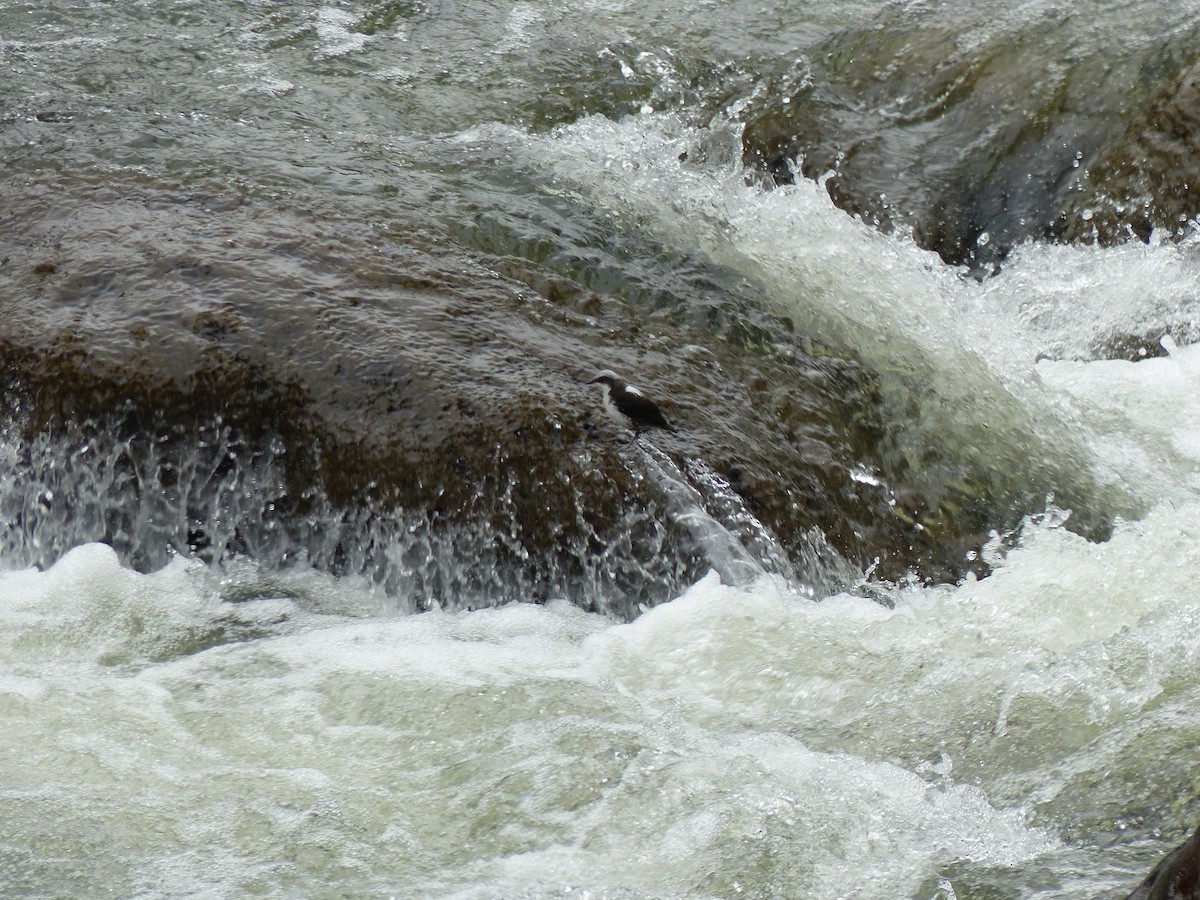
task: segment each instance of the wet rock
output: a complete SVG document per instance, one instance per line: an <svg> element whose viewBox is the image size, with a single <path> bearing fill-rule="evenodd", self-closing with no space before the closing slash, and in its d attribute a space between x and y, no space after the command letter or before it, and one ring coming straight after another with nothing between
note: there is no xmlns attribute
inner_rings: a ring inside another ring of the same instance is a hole
<svg viewBox="0 0 1200 900"><path fill-rule="evenodd" d="M1094 241L1109 244L1135 237L1146 242L1155 228L1176 236L1186 232L1200 212L1200 60L1193 60L1163 84L1120 136L1110 141L1088 168L1085 185L1074 195L1069 209L1064 212L1063 239L1075 241Z"/></svg>
<svg viewBox="0 0 1200 900"><path fill-rule="evenodd" d="M24 231L5 263L5 320L0 346L9 414L21 429L17 465L29 481L8 492L7 550L44 565L79 540L106 540L142 569L162 564L172 549L217 557L244 553L272 565L299 558L335 571L361 573L418 596L491 598L565 591L576 579L604 578L592 561L608 541L639 542L647 530L663 553L631 551L631 565L642 582L613 588L663 594L701 562L694 552L658 535L652 503L602 441L592 441L580 404L592 349L556 341L553 328L531 329L516 310L526 302L516 284L433 247L382 240L370 228L346 221L295 220L256 208L128 183L73 185L70 198L46 183L9 192L5 232ZM54 272L25 266L21 257L42 246L54 252ZM467 573L459 583L448 580L452 556ZM535 573L526 583L514 584L511 573L523 568ZM601 582L582 594L603 595L609 586ZM51 495L49 506L21 501Z"/></svg>
<svg viewBox="0 0 1200 900"><path fill-rule="evenodd" d="M705 552L669 514L663 488L603 418L584 382L599 368L614 367L652 390L683 434L668 450L681 460L700 460L716 479L696 487L732 531L760 521L818 593L836 589L846 562L886 577L958 578L970 549L1038 503L1045 486L1006 481L982 462L941 460L936 471L917 471L894 448L873 374L756 308L709 271L686 297L659 291L599 294L531 259L472 251L396 217L376 226L326 203L319 212L289 211L259 199L137 181L47 180L7 184L0 228L0 369L4 376L10 480L0 498L6 558L45 564L81 541L104 540L140 569L162 565L173 551L217 560L244 554L268 565L304 564L370 578L417 604L569 596L622 615L672 595L707 569Z"/></svg>
<svg viewBox="0 0 1200 900"><path fill-rule="evenodd" d="M797 159L803 177L829 176L825 186L838 206L885 230L910 230L919 245L937 251L947 262L989 269L1020 241L1065 236L1074 240L1094 226L1104 235L1145 231L1146 222L1172 222L1195 211L1190 195L1197 181L1191 145L1194 80L1186 63L1191 31L1180 30L1159 41L1130 42L1119 51L1098 38L1105 26L1089 29L1049 8L1035 19L981 21L966 9L886 12L877 26L837 34L806 51L808 76L793 94L771 84L745 114L744 158L782 178L790 177L789 161ZM1112 215L1097 212L1107 202Z"/></svg>
<svg viewBox="0 0 1200 900"><path fill-rule="evenodd" d="M1198 900L1200 896L1200 828L1189 839L1165 857L1153 870L1136 890L1129 894L1127 900Z"/></svg>

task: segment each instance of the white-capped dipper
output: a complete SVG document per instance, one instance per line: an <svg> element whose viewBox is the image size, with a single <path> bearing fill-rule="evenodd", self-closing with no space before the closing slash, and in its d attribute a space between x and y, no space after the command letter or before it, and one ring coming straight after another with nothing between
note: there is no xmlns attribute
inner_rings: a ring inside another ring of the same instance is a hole
<svg viewBox="0 0 1200 900"><path fill-rule="evenodd" d="M675 429L667 420L657 405L638 389L628 384L611 370L603 370L588 383L602 385L604 392L604 408L611 418L623 427L633 431L635 440L644 431L655 428L675 433Z"/></svg>

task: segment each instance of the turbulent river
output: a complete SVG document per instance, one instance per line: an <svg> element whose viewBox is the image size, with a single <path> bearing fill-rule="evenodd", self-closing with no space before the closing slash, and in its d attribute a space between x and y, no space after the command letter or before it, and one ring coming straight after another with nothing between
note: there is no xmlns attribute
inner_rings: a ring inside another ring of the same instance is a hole
<svg viewBox="0 0 1200 900"><path fill-rule="evenodd" d="M0 893L7 897L1122 897L1200 822L1200 236L1200 30L1192 3L761 2L426 0L100 2L0 3ZM677 430L628 439L586 382L612 368L654 397Z"/></svg>

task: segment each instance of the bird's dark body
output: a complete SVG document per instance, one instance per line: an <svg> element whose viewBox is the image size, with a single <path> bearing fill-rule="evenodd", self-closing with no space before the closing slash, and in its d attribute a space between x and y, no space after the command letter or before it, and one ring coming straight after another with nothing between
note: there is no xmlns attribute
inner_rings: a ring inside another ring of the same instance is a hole
<svg viewBox="0 0 1200 900"><path fill-rule="evenodd" d="M605 393L604 400L606 411L619 424L633 431L636 436L649 429L660 429L674 433L675 429L668 421L655 402L646 397L640 390L628 384L613 372L606 370L597 375L590 383L603 385Z"/></svg>

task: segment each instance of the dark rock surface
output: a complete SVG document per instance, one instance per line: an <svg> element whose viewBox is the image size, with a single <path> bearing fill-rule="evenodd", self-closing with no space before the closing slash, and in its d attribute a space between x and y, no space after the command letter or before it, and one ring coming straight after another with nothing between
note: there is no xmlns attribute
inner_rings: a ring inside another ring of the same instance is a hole
<svg viewBox="0 0 1200 900"><path fill-rule="evenodd" d="M1155 228L1176 237L1186 232L1200 211L1200 60L1193 60L1162 84L1121 135L1108 142L1087 171L1086 183L1072 197L1072 203L1064 212L1063 239L1075 241L1095 241L1108 244L1134 237L1146 242Z"/></svg>
<svg viewBox="0 0 1200 900"><path fill-rule="evenodd" d="M1163 858L1137 889L1128 895L1127 900L1197 900L1200 896L1200 827L1189 839Z"/></svg>
<svg viewBox="0 0 1200 900"><path fill-rule="evenodd" d="M141 567L162 564L167 548L297 559L385 579L424 595L453 593L453 585L436 583L449 569L469 569L462 592L487 597L523 592L543 596L576 589L580 580L629 577L626 585L595 584L594 589L661 597L696 575L704 559L661 519L659 498L622 456L620 437L600 422L584 381L603 364L632 371L671 402L672 414L695 429L692 451L712 460L750 506L793 548L818 524L851 556L883 543L902 548L904 528L881 496L852 496L843 468L873 444L869 377L848 363L805 356L798 340L788 347L787 390L766 396L779 377L779 355L768 345L730 349L728 375L714 358L681 355L642 328L625 307L518 258L481 259L410 233L395 235L328 212L291 216L226 193L202 194L131 181L120 183L40 183L7 185L3 231L4 314L0 346L10 412L20 424L27 484L9 494L8 550L43 564L79 540L108 540ZM712 416L696 410L696 389L711 381L740 386ZM398 535L413 535L401 565L387 562ZM59 460L65 444L81 446L74 475ZM604 561L609 545L627 547L623 565Z"/></svg>
<svg viewBox="0 0 1200 900"><path fill-rule="evenodd" d="M828 174L827 189L838 206L886 230L910 230L920 246L937 251L947 262L988 270L1024 239L1145 236L1150 226L1178 229L1182 220L1200 213L1196 200L1194 39L1191 31L1179 30L1160 41L1131 41L1117 48L1095 38L1072 18L1047 8L1037 20L981 24L968 10L912 10L886 10L875 27L838 33L805 51L805 77L785 96L772 89L746 112L745 159L786 180L790 161L798 158L800 174L812 178Z"/></svg>
<svg viewBox="0 0 1200 900"><path fill-rule="evenodd" d="M727 524L736 531L748 512L762 522L817 592L835 589L829 553L892 578L911 570L936 580L955 579L990 530L1037 506L1039 488L971 463L940 459L937 470L916 471L894 447L871 371L791 331L791 324L716 289L712 299L601 295L528 259L470 251L397 219L372 226L328 206L317 212L286 212L257 197L145 182L47 178L6 184L0 267L3 294L0 351L17 463L4 500L6 553L44 565L81 540L106 540L140 568L162 565L171 549L216 559L240 552L272 565L297 561L377 579L398 593L417 597L628 596L630 604L667 597L708 568L703 553L665 513L661 488L631 458L584 383L598 368L613 367L651 389L681 431L675 457L702 461L738 499ZM851 477L855 469L879 473L880 481Z"/></svg>

